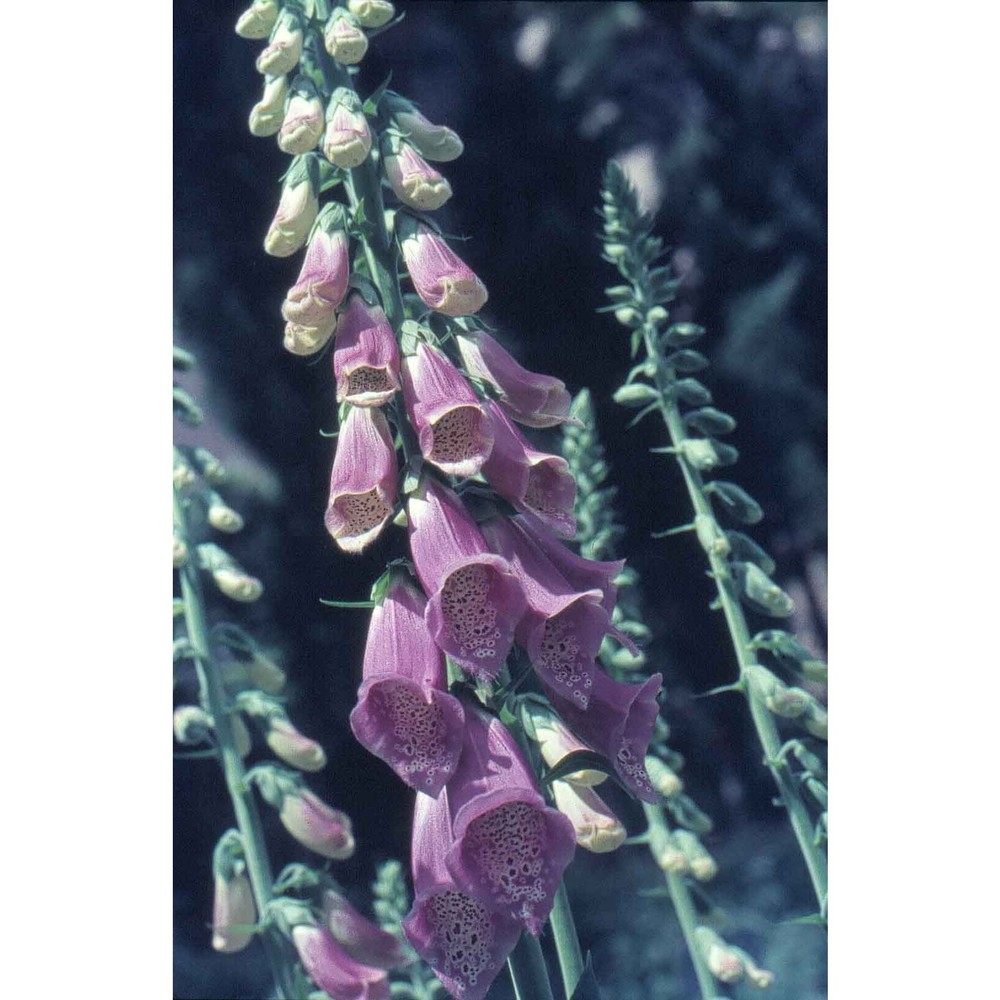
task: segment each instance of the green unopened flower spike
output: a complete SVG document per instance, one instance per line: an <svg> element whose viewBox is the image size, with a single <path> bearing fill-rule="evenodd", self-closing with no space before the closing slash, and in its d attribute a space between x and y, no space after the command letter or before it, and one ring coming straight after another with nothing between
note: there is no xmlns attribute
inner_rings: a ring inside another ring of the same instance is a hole
<svg viewBox="0 0 1000 1000"><path fill-rule="evenodd" d="M279 9L278 0L255 0L240 16L234 29L239 36L247 39L256 40L267 38L270 34L277 20Z"/></svg>

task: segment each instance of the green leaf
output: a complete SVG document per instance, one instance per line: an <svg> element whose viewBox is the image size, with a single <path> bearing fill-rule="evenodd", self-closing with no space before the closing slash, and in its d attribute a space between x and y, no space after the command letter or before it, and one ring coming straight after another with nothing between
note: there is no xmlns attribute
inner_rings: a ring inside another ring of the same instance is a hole
<svg viewBox="0 0 1000 1000"><path fill-rule="evenodd" d="M174 345L173 348L173 369L180 371L186 371L192 369L196 363L196 359L194 355L186 350Z"/></svg>
<svg viewBox="0 0 1000 1000"><path fill-rule="evenodd" d="M705 485L705 492L717 498L725 512L739 521L746 524L755 524L763 518L763 510L749 494L736 484L721 480L715 480Z"/></svg>
<svg viewBox="0 0 1000 1000"><path fill-rule="evenodd" d="M358 609L370 609L376 606L375 601L340 601L336 600L320 599L320 603L326 606L339 608Z"/></svg>
<svg viewBox="0 0 1000 1000"><path fill-rule="evenodd" d="M729 433L733 431L737 425L735 419L730 415L712 407L706 407L691 411L684 415L685 425L690 429L694 429L708 435L716 435Z"/></svg>
<svg viewBox="0 0 1000 1000"><path fill-rule="evenodd" d="M602 995L593 968L591 953L588 950L583 972L569 1000L602 1000Z"/></svg>
<svg viewBox="0 0 1000 1000"><path fill-rule="evenodd" d="M202 410L195 402L191 395L181 388L173 387L173 405L174 415L183 422L191 426L198 426L203 422L204 414Z"/></svg>

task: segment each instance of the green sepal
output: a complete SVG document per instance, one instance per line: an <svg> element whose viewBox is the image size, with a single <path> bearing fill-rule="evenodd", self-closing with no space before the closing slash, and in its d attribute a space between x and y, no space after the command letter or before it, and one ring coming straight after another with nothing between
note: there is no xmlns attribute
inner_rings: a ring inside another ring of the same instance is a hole
<svg viewBox="0 0 1000 1000"><path fill-rule="evenodd" d="M688 374L700 371L709 366L709 359L699 352L688 349L681 349L665 357L665 363L679 373Z"/></svg>
<svg viewBox="0 0 1000 1000"><path fill-rule="evenodd" d="M542 786L548 786L553 782L580 771L589 770L599 771L607 775L621 785L616 771L607 759L601 755L589 750L579 750L571 753L562 758L555 766L547 770L540 780Z"/></svg>
<svg viewBox="0 0 1000 1000"><path fill-rule="evenodd" d="M712 403L711 393L701 382L693 378L684 378L672 383L670 390L677 399L689 405L696 406L702 406Z"/></svg>
<svg viewBox="0 0 1000 1000"><path fill-rule="evenodd" d="M665 332L662 339L666 346L675 347L688 346L705 334L705 329L697 324L689 322L682 322L671 325Z"/></svg>
<svg viewBox="0 0 1000 1000"><path fill-rule="evenodd" d="M644 418L657 410L659 406L659 401L650 404L640 411L630 420L626 426L626 429L630 429L636 426Z"/></svg>
<svg viewBox="0 0 1000 1000"><path fill-rule="evenodd" d="M659 402L660 394L651 386L640 383L632 383L623 385L616 389L612 397L615 402L627 407L634 408L642 407L652 402Z"/></svg>
<svg viewBox="0 0 1000 1000"><path fill-rule="evenodd" d="M731 550L735 558L756 564L763 572L770 575L776 571L776 564L767 552L750 537L736 530L730 530L725 533L730 544Z"/></svg>
<svg viewBox="0 0 1000 1000"><path fill-rule="evenodd" d="M372 609L377 605L372 601L344 601L324 599L319 599L321 604L332 607L354 609Z"/></svg>
<svg viewBox="0 0 1000 1000"><path fill-rule="evenodd" d="M727 413L711 407L704 407L684 414L684 423L688 429L694 429L708 435L718 435L732 432L737 426L736 420Z"/></svg>
<svg viewBox="0 0 1000 1000"><path fill-rule="evenodd" d="M650 832L648 829L640 834L626 838L623 842L621 846L638 846L650 844Z"/></svg>
<svg viewBox="0 0 1000 1000"><path fill-rule="evenodd" d="M737 463L739 459L739 451L733 446L727 443L715 440L713 437L711 440L716 454L718 466L723 467L731 466Z"/></svg>
<svg viewBox="0 0 1000 1000"><path fill-rule="evenodd" d="M754 524L763 519L763 511L759 504L744 490L736 484L722 480L713 480L704 487L706 493L714 496L719 500L724 511L737 520L745 524Z"/></svg>
<svg viewBox="0 0 1000 1000"><path fill-rule="evenodd" d="M591 954L588 950L584 967L580 978L569 1000L603 1000L593 967Z"/></svg>

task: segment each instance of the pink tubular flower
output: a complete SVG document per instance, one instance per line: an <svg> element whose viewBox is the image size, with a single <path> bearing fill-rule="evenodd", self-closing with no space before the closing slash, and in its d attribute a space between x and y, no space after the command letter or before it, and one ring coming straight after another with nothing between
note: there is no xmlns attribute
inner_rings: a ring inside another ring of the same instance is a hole
<svg viewBox="0 0 1000 1000"><path fill-rule="evenodd" d="M566 538L572 538L576 531L576 522L573 511L577 485L565 459L534 449L509 419L497 403L491 400L484 404L494 425L494 446L481 470L492 486L518 509L533 514L552 532Z"/></svg>
<svg viewBox="0 0 1000 1000"><path fill-rule="evenodd" d="M388 976L385 970L364 965L352 958L334 939L328 930L308 924L299 924L292 929L292 939L300 959L310 978L334 1000L389 1000L390 988Z"/></svg>
<svg viewBox="0 0 1000 1000"><path fill-rule="evenodd" d="M325 857L335 860L343 860L353 856L355 845L350 818L344 813L329 806L308 789L302 788L283 796L278 817L287 831L300 843Z"/></svg>
<svg viewBox="0 0 1000 1000"><path fill-rule="evenodd" d="M449 247L443 238L428 227L401 213L397 218L397 227L401 240L400 245L409 275L419 296L428 307L453 317L476 313L483 307L488 297L487 289L477 276Z"/></svg>
<svg viewBox="0 0 1000 1000"><path fill-rule="evenodd" d="M574 785L557 779L552 785L556 808L570 819L574 827L577 845L594 853L607 853L619 848L627 836L627 831L619 819L592 788Z"/></svg>
<svg viewBox="0 0 1000 1000"><path fill-rule="evenodd" d="M400 387L399 374L400 363L398 345L392 329L379 305L369 306L360 294L354 293L349 296L346 308L339 317L333 360L337 401L361 407L379 407L388 402Z"/></svg>
<svg viewBox="0 0 1000 1000"><path fill-rule="evenodd" d="M420 342L414 355L407 356L403 363L403 392L410 420L417 432L421 450L425 458L450 476L463 477L475 475L483 466L493 446L494 436L492 421L466 380L445 355L436 349Z"/></svg>
<svg viewBox="0 0 1000 1000"><path fill-rule="evenodd" d="M423 960L427 962L452 996L466 1000L483 1000L490 986L520 937L521 924L505 914L494 910L457 887L447 867L445 859L453 840L445 793L436 800L418 793L414 813L411 851L415 899L412 907L402 926L407 939Z"/></svg>
<svg viewBox="0 0 1000 1000"><path fill-rule="evenodd" d="M341 427L331 475L329 503L325 517L326 528L341 549L348 552L360 552L377 537L391 516L396 501L397 483L396 453L387 420L380 409L351 407Z"/></svg>
<svg viewBox="0 0 1000 1000"><path fill-rule="evenodd" d="M414 108L395 113L394 119L396 127L405 134L408 140L426 159L436 162L448 162L457 158L462 154L464 146L458 134L446 126L434 124Z"/></svg>
<svg viewBox="0 0 1000 1000"><path fill-rule="evenodd" d="M366 645L362 680L357 705L350 715L350 725L358 741L392 768L410 787L436 797L455 771L462 747L465 714L459 701L447 692L444 657L432 638L423 619L427 600L402 572L394 574L384 601L373 610Z"/></svg>
<svg viewBox="0 0 1000 1000"><path fill-rule="evenodd" d="M524 596L506 561L491 552L471 517L453 492L425 476L407 506L411 551L415 568L428 600L425 617L429 632L439 647L466 670L488 681L495 677L511 648L516 627L525 609Z"/></svg>
<svg viewBox="0 0 1000 1000"><path fill-rule="evenodd" d="M398 152L389 152L385 157L386 174L397 197L407 206L424 211L436 210L448 201L452 195L450 184L438 171L433 168L407 143L401 143Z"/></svg>
<svg viewBox="0 0 1000 1000"><path fill-rule="evenodd" d="M327 159L336 166L346 169L354 169L366 160L372 144L371 131L357 95L345 88L338 88L332 96L327 108L327 124L322 143L322 150Z"/></svg>
<svg viewBox="0 0 1000 1000"><path fill-rule="evenodd" d="M497 391L500 404L511 419L523 425L539 428L551 427L564 422L578 423L570 415L571 398L562 381L556 378L527 371L490 335L482 331L471 331L455 337L467 372L491 383Z"/></svg>
<svg viewBox="0 0 1000 1000"><path fill-rule="evenodd" d="M641 684L631 684L615 681L600 670L595 675L589 706L584 712L576 702L564 697L542 677L553 707L576 735L610 760L622 781L643 801L656 802L660 799L652 785L645 767L645 758L658 710L656 698L662 683L661 674L655 674Z"/></svg>
<svg viewBox="0 0 1000 1000"><path fill-rule="evenodd" d="M547 684L583 709L588 706L595 675L599 671L595 659L604 636L610 629L608 614L601 605L601 591L576 592L516 525L505 517L494 517L480 526L484 537L494 551L508 562L520 584L527 602L527 610L515 633L518 642L527 650L536 671Z"/></svg>
<svg viewBox="0 0 1000 1000"><path fill-rule="evenodd" d="M401 967L407 963L407 955L400 940L394 935L381 929L362 915L343 897L332 890L326 890L323 895L322 905L323 923L335 940L352 959L365 965L387 970Z"/></svg>
<svg viewBox="0 0 1000 1000"><path fill-rule="evenodd" d="M574 855L575 837L572 823L562 814L548 807L535 787L533 774L513 737L500 720L467 707L465 741L459 766L445 793L452 817L454 841L446 861L457 886L488 906L524 923L529 932L537 936L550 912L563 872Z"/></svg>
<svg viewBox="0 0 1000 1000"><path fill-rule="evenodd" d="M326 326L343 300L347 289L350 269L348 236L342 229L326 230L321 221L309 243L297 281L288 292L281 309L284 320L308 326Z"/></svg>

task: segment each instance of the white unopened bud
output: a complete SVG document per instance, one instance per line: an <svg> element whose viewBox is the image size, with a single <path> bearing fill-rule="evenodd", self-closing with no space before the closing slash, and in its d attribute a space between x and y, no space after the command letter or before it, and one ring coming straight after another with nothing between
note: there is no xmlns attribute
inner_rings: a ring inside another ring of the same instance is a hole
<svg viewBox="0 0 1000 1000"><path fill-rule="evenodd" d="M274 694L279 692L283 689L287 679L284 671L270 659L259 653L255 653L252 659L244 665L250 683L267 693Z"/></svg>
<svg viewBox="0 0 1000 1000"><path fill-rule="evenodd" d="M263 137L273 135L279 131L283 122L289 87L287 75L280 75L266 78L262 99L251 110L249 118L249 130L254 136Z"/></svg>
<svg viewBox="0 0 1000 1000"><path fill-rule="evenodd" d="M645 761L646 768L653 786L660 794L667 798L680 794L684 787L682 779L672 769L656 756L651 754L646 756Z"/></svg>
<svg viewBox="0 0 1000 1000"><path fill-rule="evenodd" d="M352 17L339 13L334 15L328 25L324 34L324 44L327 51L337 62L346 65L355 65L363 59L368 49L368 39Z"/></svg>
<svg viewBox="0 0 1000 1000"><path fill-rule="evenodd" d="M543 722L535 720L535 738L538 743L541 755L547 766L551 768L556 766L563 758L573 752L589 750L586 745L574 737L561 721L553 716ZM607 776L603 771L583 769L564 776L562 780L574 785L585 787L592 787L605 781Z"/></svg>
<svg viewBox="0 0 1000 1000"><path fill-rule="evenodd" d="M698 926L694 933L696 944L709 971L715 978L725 983L735 983L742 979L745 971L744 964L738 952L727 944L716 932L704 926Z"/></svg>
<svg viewBox="0 0 1000 1000"><path fill-rule="evenodd" d="M265 239L264 248L268 254L280 257L290 256L304 245L318 214L319 205L317 196L308 178L293 186L287 185L283 188L278 207Z"/></svg>
<svg viewBox="0 0 1000 1000"><path fill-rule="evenodd" d="M173 540L173 566L178 567L187 562L188 556L188 548L184 541L174 535Z"/></svg>
<svg viewBox="0 0 1000 1000"><path fill-rule="evenodd" d="M276 22L279 10L278 0L254 0L250 7L241 14L237 22L235 30L238 35L246 39L257 40L267 38L270 34Z"/></svg>
<svg viewBox="0 0 1000 1000"><path fill-rule="evenodd" d="M718 866L715 860L703 846L696 835L686 830L678 830L673 833L676 842L687 858L690 871L694 878L703 883L713 879L718 872Z"/></svg>
<svg viewBox="0 0 1000 1000"><path fill-rule="evenodd" d="M267 75L278 75L290 72L299 62L304 41L303 32L293 18L289 18L283 23L278 25L271 36L271 41L258 57L256 65L258 71Z"/></svg>
<svg viewBox="0 0 1000 1000"><path fill-rule="evenodd" d="M266 740L272 751L283 761L303 771L312 772L319 771L325 766L327 759L323 748L315 741L301 734L287 718L277 716L270 719Z"/></svg>
<svg viewBox="0 0 1000 1000"><path fill-rule="evenodd" d="M347 8L362 27L369 28L381 27L395 16L395 9L393 4L387 0L348 0Z"/></svg>
<svg viewBox="0 0 1000 1000"><path fill-rule="evenodd" d="M237 512L220 502L216 502L209 505L207 516L209 524L218 530L228 533L235 533L240 531L244 525L243 519Z"/></svg>
<svg viewBox="0 0 1000 1000"><path fill-rule="evenodd" d="M576 842L580 847L595 853L608 853L618 848L626 838L627 833L622 823L592 788L575 786L557 779L552 785L556 808L571 820L575 829Z"/></svg>
<svg viewBox="0 0 1000 1000"><path fill-rule="evenodd" d="M315 92L309 93L296 92L288 103L278 136L278 144L282 151L294 155L306 153L316 147L325 129L325 108Z"/></svg>
<svg viewBox="0 0 1000 1000"><path fill-rule="evenodd" d="M237 601L248 603L258 600L263 593L263 585L258 579L231 568L221 568L214 571L212 575L215 583L223 594Z"/></svg>
<svg viewBox="0 0 1000 1000"><path fill-rule="evenodd" d="M335 313L331 313L325 321L317 326L310 326L288 321L285 326L283 344L286 350L293 354L300 356L306 356L314 354L321 350L331 339L335 331L337 318Z"/></svg>

